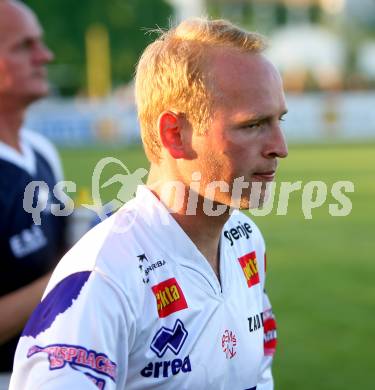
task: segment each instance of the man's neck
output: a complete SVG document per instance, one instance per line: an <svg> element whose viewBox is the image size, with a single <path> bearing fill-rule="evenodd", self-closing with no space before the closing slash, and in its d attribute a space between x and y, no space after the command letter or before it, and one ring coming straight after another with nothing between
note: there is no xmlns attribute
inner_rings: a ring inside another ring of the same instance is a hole
<svg viewBox="0 0 375 390"><path fill-rule="evenodd" d="M220 255L219 251L220 239L223 227L225 223L228 219L229 215L223 215L218 217L205 215L202 209L197 210L197 215L192 216L190 215L185 215L184 212L174 213L172 215L210 264L220 281L220 274L219 270L220 266Z"/></svg>
<svg viewBox="0 0 375 390"><path fill-rule="evenodd" d="M19 152L21 152L20 139L20 130L23 122L24 114L24 110L16 109L11 109L0 106L0 141L8 145L13 148Z"/></svg>
<svg viewBox="0 0 375 390"><path fill-rule="evenodd" d="M195 210L189 210L187 213L188 208L189 192L185 186L184 200L174 198L177 191L170 191L171 196L166 196L164 189L169 187L166 183L175 181L171 179L167 180L159 170L151 167L150 174L147 183L148 186L153 192L165 205L168 209L172 210L171 214L185 232L194 243L210 264L217 275L220 279L219 270L219 262L220 258L219 249L220 238L223 227L229 217L229 211L219 216L211 216L206 214L203 207L204 198L198 196L198 199ZM175 208L178 203L178 209Z"/></svg>

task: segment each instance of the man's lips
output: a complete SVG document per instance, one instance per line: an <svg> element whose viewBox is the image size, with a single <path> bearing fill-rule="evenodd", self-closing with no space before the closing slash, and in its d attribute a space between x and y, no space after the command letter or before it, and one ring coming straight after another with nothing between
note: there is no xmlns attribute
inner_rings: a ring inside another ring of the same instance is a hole
<svg viewBox="0 0 375 390"><path fill-rule="evenodd" d="M272 181L274 180L276 171L274 170L270 171L255 172L252 176L253 180L256 181Z"/></svg>
<svg viewBox="0 0 375 390"><path fill-rule="evenodd" d="M41 68L36 69L32 72L32 76L38 78L46 78L47 76L47 69L43 67Z"/></svg>

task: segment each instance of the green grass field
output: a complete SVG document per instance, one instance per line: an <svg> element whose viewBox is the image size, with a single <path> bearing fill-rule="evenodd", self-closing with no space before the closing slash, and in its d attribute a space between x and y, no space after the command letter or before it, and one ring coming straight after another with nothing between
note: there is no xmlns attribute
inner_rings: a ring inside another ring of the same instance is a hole
<svg viewBox="0 0 375 390"><path fill-rule="evenodd" d="M352 213L345 217L332 217L328 211L328 204L336 202L330 195L324 205L312 211L312 219L306 221L301 208L301 191L291 194L287 216L276 215L275 209L268 217L253 217L266 238L268 258L268 272L267 287L278 321L279 344L274 366L276 390L345 390L353 389L370 390L375 388L375 232L374 224L375 210L375 144L357 145L291 146L289 157L280 164L278 181L303 181L318 180L326 183L329 189L337 180L353 181L356 191L347 194L353 203ZM91 175L96 162L105 155L120 158L131 171L142 166L147 168L147 162L140 148L109 150L61 150L66 178L75 181L79 188L91 186ZM114 186L105 194L110 200L118 189ZM120 172L108 167L106 175Z"/></svg>

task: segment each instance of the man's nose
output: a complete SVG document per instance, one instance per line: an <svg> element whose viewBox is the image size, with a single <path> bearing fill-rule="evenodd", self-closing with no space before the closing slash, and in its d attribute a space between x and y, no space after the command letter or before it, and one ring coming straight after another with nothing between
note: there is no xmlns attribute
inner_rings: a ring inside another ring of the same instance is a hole
<svg viewBox="0 0 375 390"><path fill-rule="evenodd" d="M35 61L39 63L47 63L51 62L54 58L54 56L52 52L45 44L41 43L35 48L34 59Z"/></svg>
<svg viewBox="0 0 375 390"><path fill-rule="evenodd" d="M268 158L273 157L284 158L288 156L288 149L284 133L279 123L273 126L272 130L269 135L269 139L264 150L263 155Z"/></svg>

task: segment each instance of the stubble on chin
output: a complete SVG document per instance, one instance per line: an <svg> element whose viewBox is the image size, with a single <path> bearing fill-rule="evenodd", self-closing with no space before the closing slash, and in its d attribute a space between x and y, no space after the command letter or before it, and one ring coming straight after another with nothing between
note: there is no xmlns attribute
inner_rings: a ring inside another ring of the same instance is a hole
<svg viewBox="0 0 375 390"><path fill-rule="evenodd" d="M249 188L243 191L240 197L234 198L231 199L231 208L234 208L242 210L247 210L261 208L269 201L271 193L271 182L254 182L256 183L249 182Z"/></svg>

